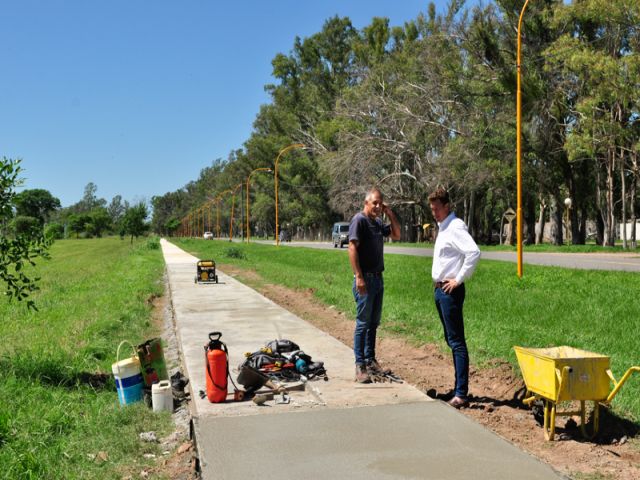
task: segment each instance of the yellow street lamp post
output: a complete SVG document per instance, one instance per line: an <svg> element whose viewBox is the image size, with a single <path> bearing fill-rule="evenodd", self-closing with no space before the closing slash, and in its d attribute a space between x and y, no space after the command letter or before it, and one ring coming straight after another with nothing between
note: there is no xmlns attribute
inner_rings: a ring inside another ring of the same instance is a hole
<svg viewBox="0 0 640 480"><path fill-rule="evenodd" d="M517 240L517 274L520 279L523 274L522 230L523 232L522 221L522 189L521 166L521 72L521 31L523 16L529 0L526 0L522 8L519 18L517 33L517 84L516 107L516 119L517 163L516 167L517 171L517 203L516 218Z"/></svg>
<svg viewBox="0 0 640 480"><path fill-rule="evenodd" d="M272 172L274 171L270 168L256 168L251 172L247 178L246 185L246 235L247 243L251 242L250 241L250 217L249 202L250 194L249 196L250 184L250 179L252 174L259 171Z"/></svg>
<svg viewBox="0 0 640 480"><path fill-rule="evenodd" d="M278 211L278 163L281 156L285 153L292 149L305 147L303 144L297 143L296 144L292 144L282 149L279 153L276 159L275 163L274 172L275 194L275 236L276 246L279 246L279 234Z"/></svg>

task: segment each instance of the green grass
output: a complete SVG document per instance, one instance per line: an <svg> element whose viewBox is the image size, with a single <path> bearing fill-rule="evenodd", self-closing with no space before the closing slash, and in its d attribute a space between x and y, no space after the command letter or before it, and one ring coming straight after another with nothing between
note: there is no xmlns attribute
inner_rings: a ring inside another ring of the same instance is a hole
<svg viewBox="0 0 640 480"><path fill-rule="evenodd" d="M582 473L578 472L573 475L574 480L615 480L615 478L612 474L592 473Z"/></svg>
<svg viewBox="0 0 640 480"><path fill-rule="evenodd" d="M125 339L135 344L156 333L150 322L150 299L163 293L162 277L164 265L160 250L143 240L131 246L129 242L110 238L95 240L68 240L56 242L51 249L51 260L38 260L37 273L41 278L40 291L33 295L40 312L28 312L23 304L0 299L0 317L2 321L2 339L0 349L0 478L31 479L69 479L120 478L126 473L138 473L144 465L143 453L159 453L156 445L140 443L138 432L153 430L160 434L172 428L169 415L155 415L141 403L123 408L119 407L112 376L103 386L93 386L86 380L93 375L111 372L111 364L115 362L118 343ZM106 452L107 461L94 460L98 452Z"/></svg>
<svg viewBox="0 0 640 480"><path fill-rule="evenodd" d="M635 297L640 289L640 276L635 273L577 270L529 265L523 279L516 278L514 263L482 260L472 280L467 283L467 298L465 304L465 324L472 362L481 366L496 358L506 359L516 366L513 346L543 347L565 345L597 352L610 356L614 374L619 379L628 367L640 364L640 352L636 335L640 322L640 304ZM228 243L186 239L174 240L177 245L201 258L213 258L220 263L227 263L254 270L267 282L305 290L311 289L320 300L354 317L354 306L351 290L352 274L345 251L277 247L258 244L233 246L243 252L240 259L235 251L233 256L227 256ZM385 294L382 330L402 336L418 344L434 341L444 347L440 322L433 301L430 258L385 254ZM627 382L613 402L614 410L640 420L640 375L635 375Z"/></svg>
<svg viewBox="0 0 640 480"><path fill-rule="evenodd" d="M640 253L640 250L627 249L623 249L621 244L611 247L605 247L597 245L594 243L588 243L584 245L574 245L570 244L560 245L543 244L537 245L523 245L523 252L560 253ZM516 253L517 249L515 245L480 245L480 251L512 251ZM402 247L421 248L433 248L434 244L425 242L419 243L394 242L387 245Z"/></svg>
<svg viewBox="0 0 640 480"><path fill-rule="evenodd" d="M597 245L593 243L589 243L584 245L575 245L571 244L557 245L546 244L532 245L523 245L523 252L532 252L551 253L555 252L568 253L640 253L640 251L631 249L624 249L621 244L609 247ZM483 251L517 251L516 245L495 245L489 246L481 245L480 248Z"/></svg>

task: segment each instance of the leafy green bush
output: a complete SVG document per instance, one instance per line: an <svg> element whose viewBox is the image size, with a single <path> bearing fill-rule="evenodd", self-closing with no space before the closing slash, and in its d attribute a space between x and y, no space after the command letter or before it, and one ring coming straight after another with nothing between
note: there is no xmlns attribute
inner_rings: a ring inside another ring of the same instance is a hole
<svg viewBox="0 0 640 480"><path fill-rule="evenodd" d="M225 257L238 259L245 260L248 258L242 249L234 246L226 248L223 252L223 254Z"/></svg>
<svg viewBox="0 0 640 480"><path fill-rule="evenodd" d="M64 226L58 223L49 223L45 228L45 238L52 240L64 239Z"/></svg>
<svg viewBox="0 0 640 480"><path fill-rule="evenodd" d="M42 233L42 227L39 220L34 217L21 215L16 217L11 223L11 227L13 231L16 235L37 235Z"/></svg>
<svg viewBox="0 0 640 480"><path fill-rule="evenodd" d="M146 244L146 248L150 250L156 250L160 249L160 239L157 235L152 235L147 238Z"/></svg>

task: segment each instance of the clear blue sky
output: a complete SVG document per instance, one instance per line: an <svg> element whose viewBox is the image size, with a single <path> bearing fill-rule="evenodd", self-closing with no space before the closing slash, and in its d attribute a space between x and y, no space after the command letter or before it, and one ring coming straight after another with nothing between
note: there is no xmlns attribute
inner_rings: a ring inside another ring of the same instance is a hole
<svg viewBox="0 0 640 480"><path fill-rule="evenodd" d="M0 156L23 159L24 188L46 188L66 206L81 200L86 183L95 182L98 196L109 201L117 194L132 202L179 189L199 176L199 171L218 158L226 158L231 150L243 147L261 104L270 102L262 87L274 81L271 75L271 61L278 52L289 54L296 35L305 38L319 31L326 19L334 15L348 16L358 30L367 25L374 16L388 16L391 25L400 25L427 10L427 0L258 0L216 1L196 0L181 2L174 0L14 0L0 4ZM439 13L445 1L437 0Z"/></svg>

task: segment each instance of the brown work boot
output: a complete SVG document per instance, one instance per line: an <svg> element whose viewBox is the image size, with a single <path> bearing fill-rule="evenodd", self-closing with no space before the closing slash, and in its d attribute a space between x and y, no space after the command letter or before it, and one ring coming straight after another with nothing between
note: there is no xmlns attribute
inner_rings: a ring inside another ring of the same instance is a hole
<svg viewBox="0 0 640 480"><path fill-rule="evenodd" d="M469 401L466 399L456 396L455 396L447 402L448 404L449 405L457 409L466 408L469 406Z"/></svg>
<svg viewBox="0 0 640 480"><path fill-rule="evenodd" d="M366 361L366 369L369 374L370 375L374 375L383 373L383 371L381 367L375 358Z"/></svg>
<svg viewBox="0 0 640 480"><path fill-rule="evenodd" d="M359 383L371 383L371 379L369 375L365 366L363 365L358 364L357 366L356 364L356 369L355 380Z"/></svg>

